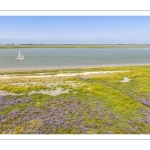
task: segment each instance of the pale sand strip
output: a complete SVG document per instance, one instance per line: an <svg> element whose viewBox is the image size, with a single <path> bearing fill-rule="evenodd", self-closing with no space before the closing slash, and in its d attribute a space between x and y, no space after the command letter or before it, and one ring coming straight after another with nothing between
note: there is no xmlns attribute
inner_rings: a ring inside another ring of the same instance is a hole
<svg viewBox="0 0 150 150"><path fill-rule="evenodd" d="M27 94L30 95L37 93L45 94L54 96L64 93L68 93L68 89L63 91L62 90L61 88L57 88L56 90L48 91L43 90L37 91L33 91Z"/></svg>
<svg viewBox="0 0 150 150"><path fill-rule="evenodd" d="M0 79L4 79L17 78L40 78L55 77L66 77L75 76L84 75L88 75L103 74L108 74L115 73L124 72L128 72L126 71L101 71L97 72L90 72L76 73L68 73L53 75L39 75L31 76L29 75L25 76L21 75L19 76L15 75L17 76L13 75L0 75Z"/></svg>

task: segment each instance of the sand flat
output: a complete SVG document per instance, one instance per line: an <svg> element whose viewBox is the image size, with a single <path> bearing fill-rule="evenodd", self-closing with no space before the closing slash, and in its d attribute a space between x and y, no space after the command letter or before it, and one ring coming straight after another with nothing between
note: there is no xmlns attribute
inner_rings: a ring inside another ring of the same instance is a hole
<svg viewBox="0 0 150 150"><path fill-rule="evenodd" d="M22 75L18 76L19 75L14 76L16 75L0 75L0 79L4 79L19 78L40 78L55 77L67 77L74 76L83 75L87 75L102 74L108 74L115 73L124 72L128 72L126 71L96 71L98 72L92 71L94 72L90 72L76 73L66 73L54 75L31 75L33 76L29 75L25 75L27 76Z"/></svg>

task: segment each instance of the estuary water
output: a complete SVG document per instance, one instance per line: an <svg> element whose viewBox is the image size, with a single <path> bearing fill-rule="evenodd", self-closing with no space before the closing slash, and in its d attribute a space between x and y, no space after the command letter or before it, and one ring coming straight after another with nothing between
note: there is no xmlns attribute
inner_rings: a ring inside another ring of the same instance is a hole
<svg viewBox="0 0 150 150"><path fill-rule="evenodd" d="M138 48L107 48L101 49L103 48L24 48L20 49L0 49L0 70L19 70L42 69L63 68L84 67L90 67L109 66L113 66L132 65L143 65L150 64L150 49L142 48L138 49ZM24 60L20 60L16 59L16 58L18 54L19 50L23 53L24 57Z"/></svg>

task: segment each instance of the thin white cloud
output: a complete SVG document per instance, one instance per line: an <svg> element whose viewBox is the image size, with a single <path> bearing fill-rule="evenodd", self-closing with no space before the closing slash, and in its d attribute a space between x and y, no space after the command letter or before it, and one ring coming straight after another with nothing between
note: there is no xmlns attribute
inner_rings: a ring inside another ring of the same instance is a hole
<svg viewBox="0 0 150 150"><path fill-rule="evenodd" d="M149 38L148 40L150 40Z"/></svg>
<svg viewBox="0 0 150 150"><path fill-rule="evenodd" d="M147 39L141 39L141 41L145 41Z"/></svg>
<svg viewBox="0 0 150 150"><path fill-rule="evenodd" d="M140 39L136 39L134 40L138 40Z"/></svg>
<svg viewBox="0 0 150 150"><path fill-rule="evenodd" d="M123 42L125 39L122 39Z"/></svg>

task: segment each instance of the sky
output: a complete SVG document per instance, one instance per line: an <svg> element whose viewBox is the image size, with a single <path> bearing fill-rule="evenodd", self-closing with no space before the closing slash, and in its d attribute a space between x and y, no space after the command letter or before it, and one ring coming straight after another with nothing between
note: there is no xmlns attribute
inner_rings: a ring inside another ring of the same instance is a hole
<svg viewBox="0 0 150 150"><path fill-rule="evenodd" d="M150 44L150 16L0 16L0 44Z"/></svg>

